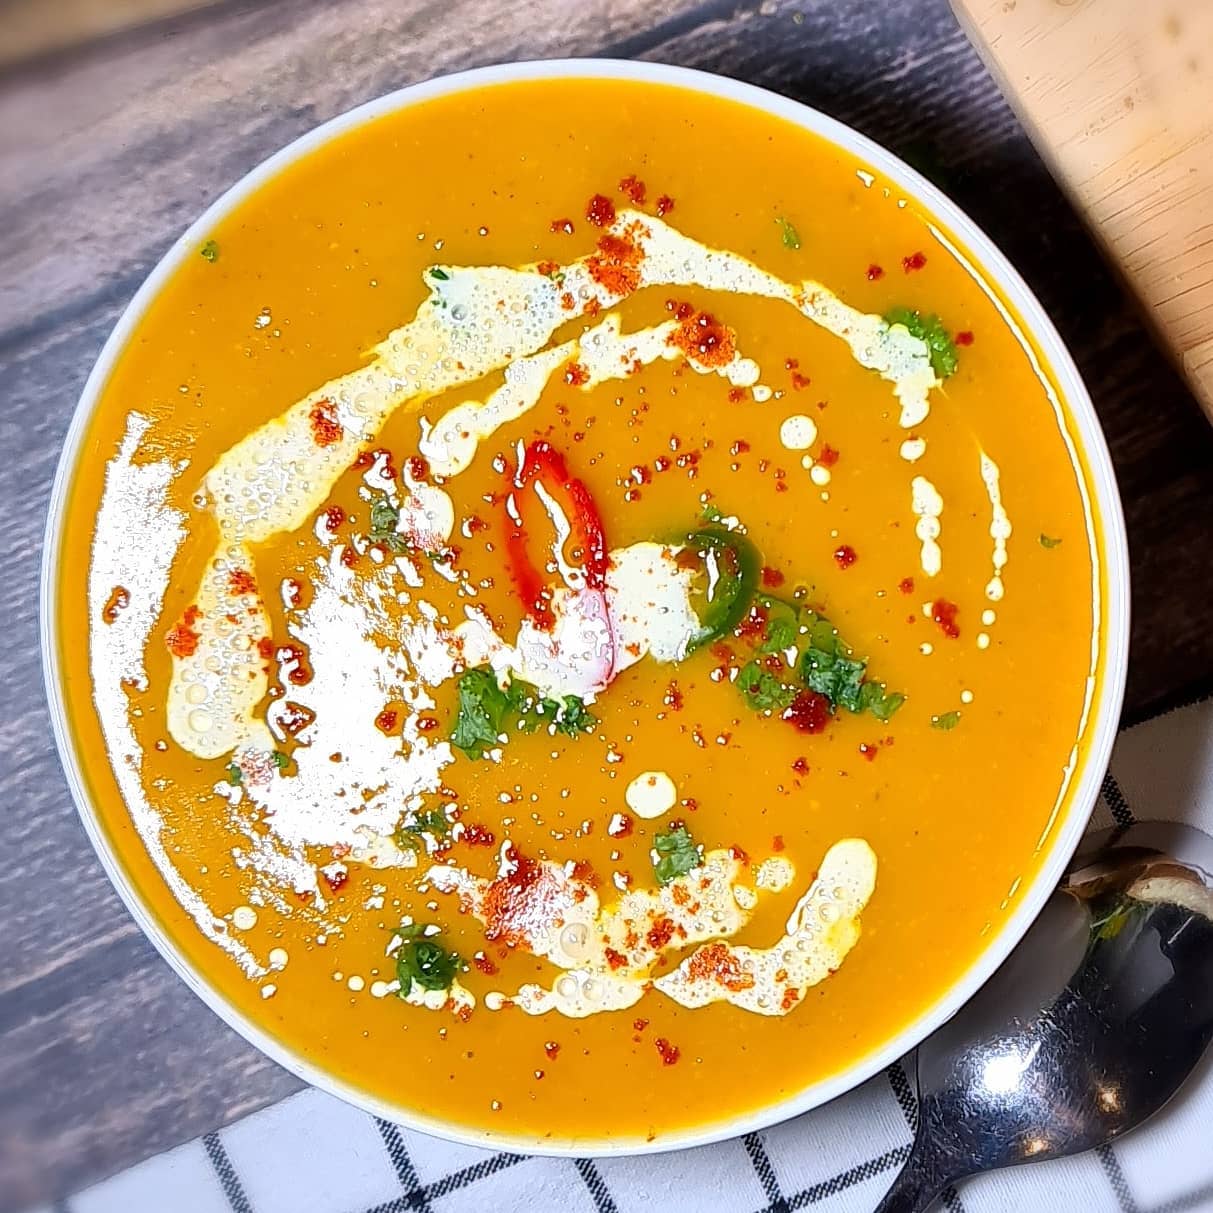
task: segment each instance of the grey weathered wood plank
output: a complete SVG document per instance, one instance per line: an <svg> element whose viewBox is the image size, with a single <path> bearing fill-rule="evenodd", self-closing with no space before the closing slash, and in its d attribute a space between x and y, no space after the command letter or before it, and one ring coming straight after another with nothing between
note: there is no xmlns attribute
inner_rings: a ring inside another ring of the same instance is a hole
<svg viewBox="0 0 1213 1213"><path fill-rule="evenodd" d="M970 210L1022 268L1068 339L1092 388L1121 477L1133 548L1136 612L1128 709L1136 715L1213 680L1213 633L1208 628L1213 440L1194 404L1146 338L1141 321L1053 185L941 0L708 2L522 0L509 6L427 0L409 7L381 0L279 0L271 4L223 3L209 16L115 39L82 54L0 78L0 361L6 398L0 416L0 503L7 523L0 548L0 613L7 642L7 712L0 717L0 756L8 805L0 817L0 1211L57 1196L286 1094L297 1082L248 1048L190 995L143 941L105 881L73 814L52 750L39 679L36 628L36 566L49 479L77 392L122 304L182 227L219 192L280 144L351 105L435 72L501 59L607 51L684 62L777 88L847 120L914 161Z"/></svg>

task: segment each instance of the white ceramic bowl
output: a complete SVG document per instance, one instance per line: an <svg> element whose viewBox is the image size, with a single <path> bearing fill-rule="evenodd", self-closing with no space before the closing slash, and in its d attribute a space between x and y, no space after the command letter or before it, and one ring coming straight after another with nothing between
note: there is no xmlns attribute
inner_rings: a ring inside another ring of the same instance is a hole
<svg viewBox="0 0 1213 1213"><path fill-rule="evenodd" d="M906 1053L960 1008L1003 961L1041 909L1084 832L1107 765L1118 722L1127 662L1129 610L1128 560L1123 518L1110 459L1090 398L1061 339L1024 281L981 230L933 185L879 145L821 113L765 90L713 75L670 66L628 61L563 60L485 67L412 86L363 105L315 129L265 161L217 200L176 242L131 301L106 344L86 384L70 428L52 492L42 567L41 610L44 672L59 753L82 821L109 877L144 932L167 961L210 1008L262 1052L309 1083L385 1119L462 1143L542 1154L607 1154L669 1150L712 1142L756 1130L814 1108L850 1090ZM646 1146L477 1132L386 1103L337 1079L282 1044L236 1010L192 968L150 912L141 892L132 885L104 834L82 778L67 724L58 656L57 585L65 498L80 457L85 429L117 359L152 300L221 219L282 170L346 131L435 97L501 83L550 78L594 78L670 85L751 107L819 134L917 199L960 240L1014 311L1044 356L1070 416L1091 478L1091 509L1103 538L1105 587L1102 682L1090 709L1089 742L1062 818L1055 825L1043 863L1014 913L972 966L934 1005L881 1047L845 1069L783 1101L763 1106L729 1120L670 1134Z"/></svg>

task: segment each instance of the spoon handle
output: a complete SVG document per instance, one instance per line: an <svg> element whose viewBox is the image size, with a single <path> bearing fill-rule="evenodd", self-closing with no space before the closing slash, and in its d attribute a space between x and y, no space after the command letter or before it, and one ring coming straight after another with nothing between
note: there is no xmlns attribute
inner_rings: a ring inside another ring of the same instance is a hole
<svg viewBox="0 0 1213 1213"><path fill-rule="evenodd" d="M874 1213L925 1213L945 1186L947 1181L939 1177L930 1150L920 1149L920 1138L915 1143L905 1164Z"/></svg>

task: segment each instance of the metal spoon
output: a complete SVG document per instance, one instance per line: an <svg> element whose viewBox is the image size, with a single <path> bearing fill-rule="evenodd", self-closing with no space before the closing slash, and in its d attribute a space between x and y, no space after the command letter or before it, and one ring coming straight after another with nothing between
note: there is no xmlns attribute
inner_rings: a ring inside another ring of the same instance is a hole
<svg viewBox="0 0 1213 1213"><path fill-rule="evenodd" d="M1189 826L1153 822L1107 833L1082 847L1059 888L1011 956L975 998L918 1049L919 1125L908 1161L875 1213L923 1213L949 1183L982 1172L1084 1152L1113 1140L1150 1117L1173 1096L1200 1059L1213 1033L1213 838Z"/></svg>

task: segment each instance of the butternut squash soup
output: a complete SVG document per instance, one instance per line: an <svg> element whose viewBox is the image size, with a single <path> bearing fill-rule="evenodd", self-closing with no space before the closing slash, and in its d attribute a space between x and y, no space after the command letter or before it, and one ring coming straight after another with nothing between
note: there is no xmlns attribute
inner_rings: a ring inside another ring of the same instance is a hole
<svg viewBox="0 0 1213 1213"><path fill-rule="evenodd" d="M180 960L238 1020L369 1105L420 1124L512 1142L658 1143L771 1108L871 1057L940 1002L989 949L1038 873L1086 756L1103 663L1102 543L1072 417L1013 309L942 223L878 166L758 107L656 82L551 75L436 94L343 126L219 209L141 309L90 410L58 532L57 654L70 734L109 853Z"/></svg>

